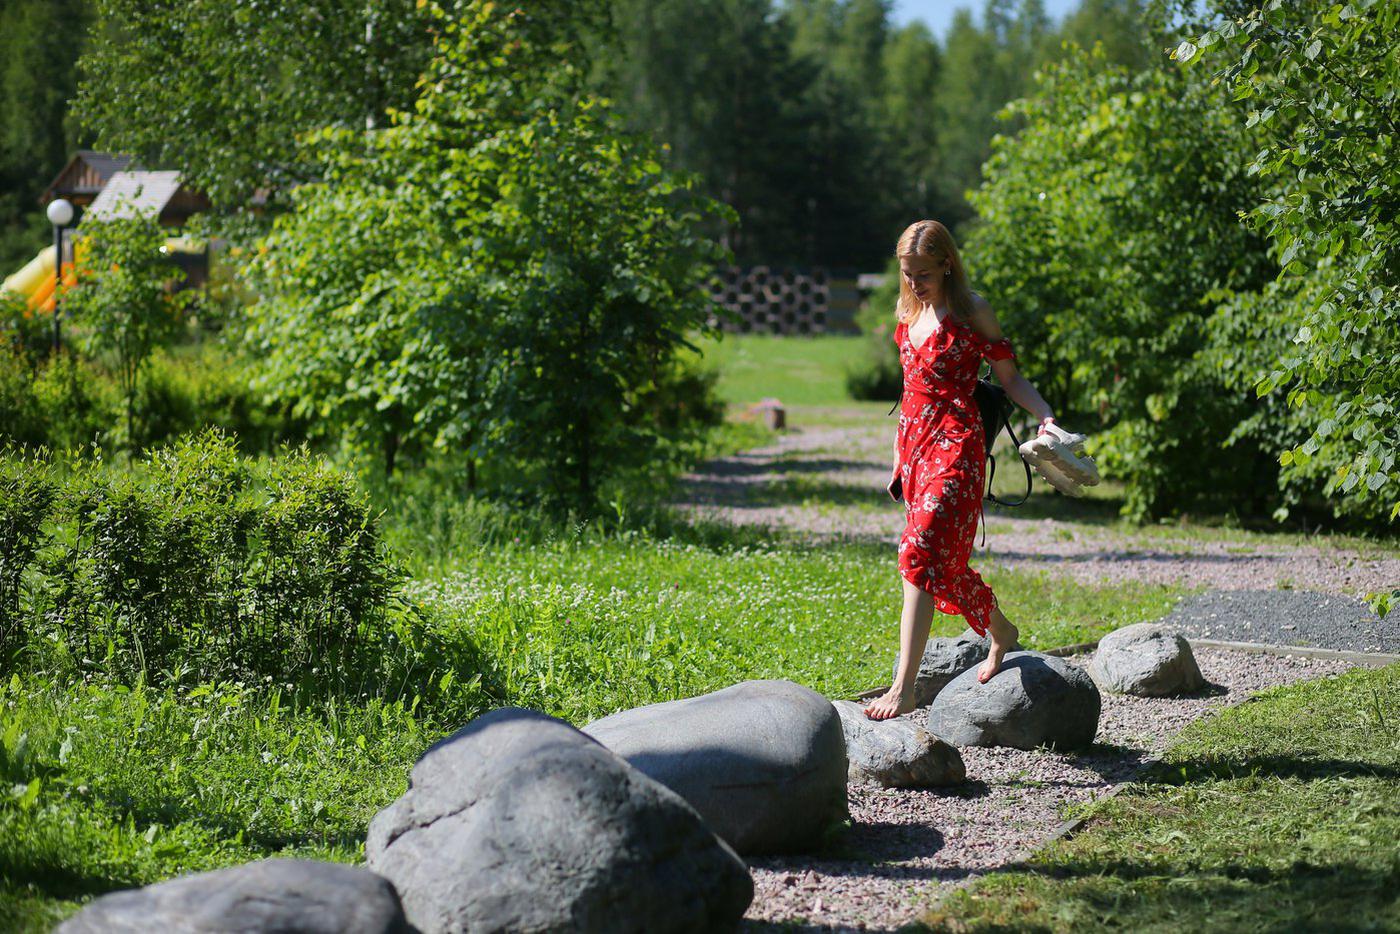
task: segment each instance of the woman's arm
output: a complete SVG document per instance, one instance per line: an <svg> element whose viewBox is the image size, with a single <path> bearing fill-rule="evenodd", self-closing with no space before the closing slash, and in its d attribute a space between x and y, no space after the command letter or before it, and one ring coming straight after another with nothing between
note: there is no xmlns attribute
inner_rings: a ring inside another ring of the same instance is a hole
<svg viewBox="0 0 1400 934"><path fill-rule="evenodd" d="M991 369L997 380L1014 402L1033 416L1041 427L1049 420L1053 419L1053 413L1050 407L1032 384L1020 373L1013 359L990 361ZM989 341L1001 340L1003 336L999 323L989 304L979 296L974 294L974 312L970 324L980 334Z"/></svg>

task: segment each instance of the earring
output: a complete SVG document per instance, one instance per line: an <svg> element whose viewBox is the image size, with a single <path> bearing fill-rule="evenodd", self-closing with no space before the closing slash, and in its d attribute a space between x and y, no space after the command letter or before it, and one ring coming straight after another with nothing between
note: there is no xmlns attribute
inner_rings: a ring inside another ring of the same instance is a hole
<svg viewBox="0 0 1400 934"><path fill-rule="evenodd" d="M951 274L951 270L945 270L945 277L949 276Z"/></svg>

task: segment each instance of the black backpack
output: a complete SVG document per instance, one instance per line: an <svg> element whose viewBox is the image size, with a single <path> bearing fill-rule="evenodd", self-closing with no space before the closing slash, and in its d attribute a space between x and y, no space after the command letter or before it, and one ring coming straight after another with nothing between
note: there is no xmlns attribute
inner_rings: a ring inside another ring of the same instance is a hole
<svg viewBox="0 0 1400 934"><path fill-rule="evenodd" d="M974 393L974 401L979 409L984 429L985 450L988 463L985 498L997 504L1012 507L1022 505L1029 497L1031 490L1031 472L1029 464L1021 458L1026 477L1026 492L1020 499L1013 502L1000 499L991 491L996 465L995 458L992 453L993 441L1004 427L1017 449L1020 443L1008 418L1011 406L1004 389L985 378L979 378ZM888 414L893 414L898 408L902 398L902 387L900 397Z"/></svg>

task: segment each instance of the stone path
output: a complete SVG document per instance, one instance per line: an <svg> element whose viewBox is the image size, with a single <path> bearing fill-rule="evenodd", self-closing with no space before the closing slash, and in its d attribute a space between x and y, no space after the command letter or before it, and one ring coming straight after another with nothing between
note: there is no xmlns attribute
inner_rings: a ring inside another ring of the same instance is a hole
<svg viewBox="0 0 1400 934"><path fill-rule="evenodd" d="M1112 503L1068 500L1037 480L1030 503L1018 509L995 507L987 511L986 547L975 550L973 565L994 563L1010 568L1056 573L1099 585L1127 580L1193 585L1222 590L1290 589L1354 595L1400 587L1400 556L1375 548L1364 554L1319 537L1314 545L1270 541L1270 537L1157 527L1139 530L1117 528ZM891 567L905 512L883 491L890 474L894 424L867 409L800 407L789 411L789 428L771 445L717 460L683 479L676 504L685 512L732 523L762 525L812 541L853 540L885 542L891 546ZM1000 456L1000 470L1021 483L1019 468L1009 451Z"/></svg>
<svg viewBox="0 0 1400 934"><path fill-rule="evenodd" d="M1202 647L1194 653L1209 687L1188 698L1148 699L1105 694L1096 745L1087 753L1074 755L995 748L962 750L969 780L964 786L933 791L850 787L851 827L832 853L818 857L754 859L750 862L756 896L746 916L745 931L894 931L915 917L944 888L1010 864L1049 839L1061 822L1063 806L1095 799L1134 777L1145 759L1161 753L1183 726L1209 712L1266 687L1339 673L1349 666L1343 661L1257 655ZM1090 655L1071 657L1072 663L1087 666Z"/></svg>

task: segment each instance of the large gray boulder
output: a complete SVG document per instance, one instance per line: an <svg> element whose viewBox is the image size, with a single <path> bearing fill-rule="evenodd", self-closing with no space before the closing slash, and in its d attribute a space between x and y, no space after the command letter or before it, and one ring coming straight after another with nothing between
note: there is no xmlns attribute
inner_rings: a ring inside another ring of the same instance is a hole
<svg viewBox="0 0 1400 934"><path fill-rule="evenodd" d="M1032 652L1011 652L1005 656L1000 670L985 684L978 683L976 669L963 673L940 692L928 710L927 730L954 746L1007 746L1029 750L1043 745L1061 749L1082 749L1091 745L1096 734L1101 705L1100 695L1088 673L1059 658Z"/></svg>
<svg viewBox="0 0 1400 934"><path fill-rule="evenodd" d="M735 928L753 897L753 882L745 866L682 799L567 723L533 711L511 708L491 712L431 747L413 767L408 791L371 821L366 847L368 865L395 884L410 922L426 934L469 931L698 932Z"/></svg>
<svg viewBox="0 0 1400 934"><path fill-rule="evenodd" d="M1099 688L1104 691L1148 697L1160 697L1193 693L1204 687L1205 682L1187 640L1177 632L1161 625L1139 623L1116 630L1101 639L1088 668L1089 673Z"/></svg>
<svg viewBox="0 0 1400 934"><path fill-rule="evenodd" d="M846 742L849 782L901 788L926 788L961 784L966 778L965 767L961 756L955 748L933 736L921 725L906 717L875 721L866 716L863 706L849 701L834 701L833 705L840 716Z"/></svg>
<svg viewBox="0 0 1400 934"><path fill-rule="evenodd" d="M963 673L980 665L988 656L990 649L990 639L968 629L954 637L935 637L928 640L921 658L914 689L914 702L916 707L926 707L946 685ZM897 678L899 661L896 657L892 670L892 677Z"/></svg>
<svg viewBox="0 0 1400 934"><path fill-rule="evenodd" d="M150 934L154 932L268 934L407 934L410 930L394 888L387 880L360 867L306 860L270 859L226 869L185 876L145 887L104 895L56 929L62 934Z"/></svg>
<svg viewBox="0 0 1400 934"><path fill-rule="evenodd" d="M846 818L847 751L840 719L830 702L812 690L786 680L747 681L706 695L627 710L595 721L583 729L640 770L678 793L694 806L714 831L742 854L795 853L819 848L828 827Z"/></svg>

